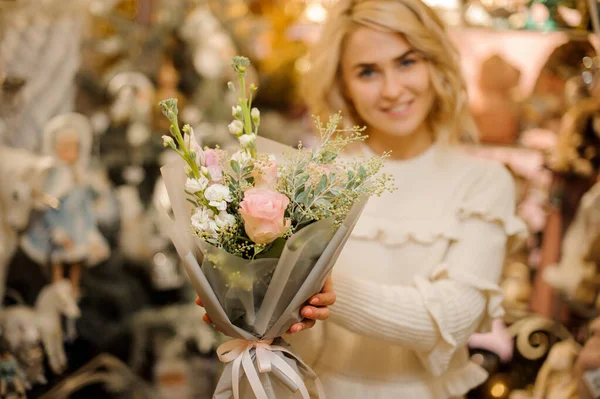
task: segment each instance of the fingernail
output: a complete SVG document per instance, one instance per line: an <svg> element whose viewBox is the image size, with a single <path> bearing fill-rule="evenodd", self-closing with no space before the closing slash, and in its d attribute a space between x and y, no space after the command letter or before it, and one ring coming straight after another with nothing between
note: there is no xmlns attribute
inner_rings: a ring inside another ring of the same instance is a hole
<svg viewBox="0 0 600 399"><path fill-rule="evenodd" d="M303 328L303 326L301 325L299 325L294 328L294 332L296 332L296 333L301 331Z"/></svg>
<svg viewBox="0 0 600 399"><path fill-rule="evenodd" d="M319 302L319 298L313 298L310 302L311 305L317 305Z"/></svg>
<svg viewBox="0 0 600 399"><path fill-rule="evenodd" d="M303 315L306 317L310 317L313 313L312 309L306 309L303 311Z"/></svg>

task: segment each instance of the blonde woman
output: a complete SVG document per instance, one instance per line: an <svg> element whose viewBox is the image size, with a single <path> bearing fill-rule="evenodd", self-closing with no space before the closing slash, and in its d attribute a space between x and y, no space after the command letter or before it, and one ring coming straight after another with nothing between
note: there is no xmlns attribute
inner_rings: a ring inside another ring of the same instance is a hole
<svg viewBox="0 0 600 399"><path fill-rule="evenodd" d="M525 231L524 224L515 217L515 189L510 175L501 165L468 157L453 146L461 135L473 133L464 83L459 68L458 56L442 22L431 9L418 0L340 0L322 31L322 42L313 50L305 97L313 112L324 116L342 109L348 123L367 126L368 139L363 151L377 153L393 150L385 169L396 177L397 192L370 201L334 269L333 280L337 302L330 308L330 318L306 332L290 337L295 347L314 367L324 384L328 399L454 398L462 396L486 379L487 373L467 357L466 341L473 332L487 330L492 319L502 317L502 296L498 283L506 251L516 235Z"/></svg>

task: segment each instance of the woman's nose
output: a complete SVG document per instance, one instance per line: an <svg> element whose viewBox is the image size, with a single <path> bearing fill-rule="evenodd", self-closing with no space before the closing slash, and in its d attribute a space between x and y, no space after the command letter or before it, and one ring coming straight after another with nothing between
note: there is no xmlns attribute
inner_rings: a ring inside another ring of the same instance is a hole
<svg viewBox="0 0 600 399"><path fill-rule="evenodd" d="M401 95L405 89L405 86L402 77L396 73L392 71L385 73L383 85L381 95L384 99L389 100L394 100L401 96Z"/></svg>

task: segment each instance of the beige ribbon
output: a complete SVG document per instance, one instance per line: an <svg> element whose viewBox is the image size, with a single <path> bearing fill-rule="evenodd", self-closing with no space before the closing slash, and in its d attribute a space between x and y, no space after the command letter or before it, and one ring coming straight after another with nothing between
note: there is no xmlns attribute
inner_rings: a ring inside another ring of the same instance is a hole
<svg viewBox="0 0 600 399"><path fill-rule="evenodd" d="M323 387L319 379L311 368L307 365L297 356L282 346L272 345L273 339L252 341L240 339L234 339L224 343L217 348L217 355L223 363L233 362L232 373L232 386L234 399L239 399L239 390L240 370L243 369L253 392L257 399L269 399L262 385L258 374L251 357L251 350L255 348L256 364L260 373L272 373L278 378L293 392L300 391L303 399L310 399L310 396L302 378L282 357L278 356L273 352L283 352L295 359L308 377L314 379L319 399L325 399Z"/></svg>

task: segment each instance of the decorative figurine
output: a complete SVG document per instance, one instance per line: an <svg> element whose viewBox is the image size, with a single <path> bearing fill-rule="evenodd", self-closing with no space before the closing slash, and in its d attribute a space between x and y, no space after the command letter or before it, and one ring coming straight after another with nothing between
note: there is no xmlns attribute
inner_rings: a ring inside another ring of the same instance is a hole
<svg viewBox="0 0 600 399"><path fill-rule="evenodd" d="M47 206L56 206L58 201L42 191L45 179L54 162L52 157L36 155L23 149L0 146L0 302L4 298L5 288L5 282L10 262L18 247L18 232L26 228L30 218L30 214L34 208L41 208Z"/></svg>
<svg viewBox="0 0 600 399"><path fill-rule="evenodd" d="M108 84L107 91L113 100L110 111L110 117L112 122L118 124L129 122L135 122L145 124L149 124L152 116L152 110L155 90L153 84L147 76L140 72L122 72L115 75Z"/></svg>
<svg viewBox="0 0 600 399"><path fill-rule="evenodd" d="M522 112L522 130L527 130L533 128L542 128L558 132L562 116L568 108L568 94L571 89L567 87L567 81L574 76L580 76L584 68L582 62L584 58L594 56L595 52L594 47L587 41L568 41L554 49L540 70L531 94L523 103Z"/></svg>
<svg viewBox="0 0 600 399"><path fill-rule="evenodd" d="M38 215L32 222L21 240L22 248L30 258L42 265L51 264L52 282L58 282L64 278L65 266L69 266L69 275L75 296L79 298L80 290L81 263L92 266L108 258L109 254L108 244L97 228L94 214L92 194L86 178L86 170L88 166L92 141L92 129L86 117L80 114L71 113L57 116L48 123L44 132L44 153L55 156L56 166L50 171L45 190L60 201L57 209L50 209Z"/></svg>
<svg viewBox="0 0 600 399"><path fill-rule="evenodd" d="M575 367L575 374L578 380L580 399L592 399L597 397L600 393L600 316L590 323L589 327L591 335L580 352Z"/></svg>
<svg viewBox="0 0 600 399"><path fill-rule="evenodd" d="M522 262L512 262L505 265L501 286L504 296L504 300L503 304L508 314L527 314L528 303L532 290L529 266Z"/></svg>
<svg viewBox="0 0 600 399"><path fill-rule="evenodd" d="M77 304L72 285L67 281L63 279L46 286L42 289L39 294L35 304L35 309L38 320L41 336L51 369L55 374L59 374L64 371L67 365L67 359L64 350L64 339L63 330L61 324L61 316L65 316L68 320L74 320L80 317L80 310Z"/></svg>
<svg viewBox="0 0 600 399"><path fill-rule="evenodd" d="M505 323L500 319L494 319L492 326L492 331L488 333L476 333L471 336L468 341L468 345L471 350L478 349L486 350L497 355L502 363L507 363L513 358L513 338L507 331Z"/></svg>
<svg viewBox="0 0 600 399"><path fill-rule="evenodd" d="M533 394L533 399L578 399L577 388L577 383L573 373L573 367L581 348L573 339L567 339L553 345L544 363L540 369L534 385Z"/></svg>
<svg viewBox="0 0 600 399"><path fill-rule="evenodd" d="M44 359L37 317L35 310L29 306L23 305L16 305L5 308L2 313L1 324L2 332L11 351L15 356L24 373L28 384L31 385L35 383L44 384L47 382L44 374Z"/></svg>
<svg viewBox="0 0 600 399"><path fill-rule="evenodd" d="M565 293L570 297L588 306L594 306L600 291L600 270L593 255L600 237L600 183L596 183L592 188L583 195L573 221L569 226L562 242L561 258L558 265L549 265L544 271L544 278L547 283Z"/></svg>
<svg viewBox="0 0 600 399"><path fill-rule="evenodd" d="M475 97L471 107L475 121L480 131L482 141L499 144L513 144L516 140L519 130L519 110L511 92L518 86L521 74L520 70L498 55L494 55L484 60L481 66L478 88L479 95Z"/></svg>
<svg viewBox="0 0 600 399"><path fill-rule="evenodd" d="M26 388L21 376L17 362L9 349L8 345L4 339L0 339L0 399L26 399Z"/></svg>

